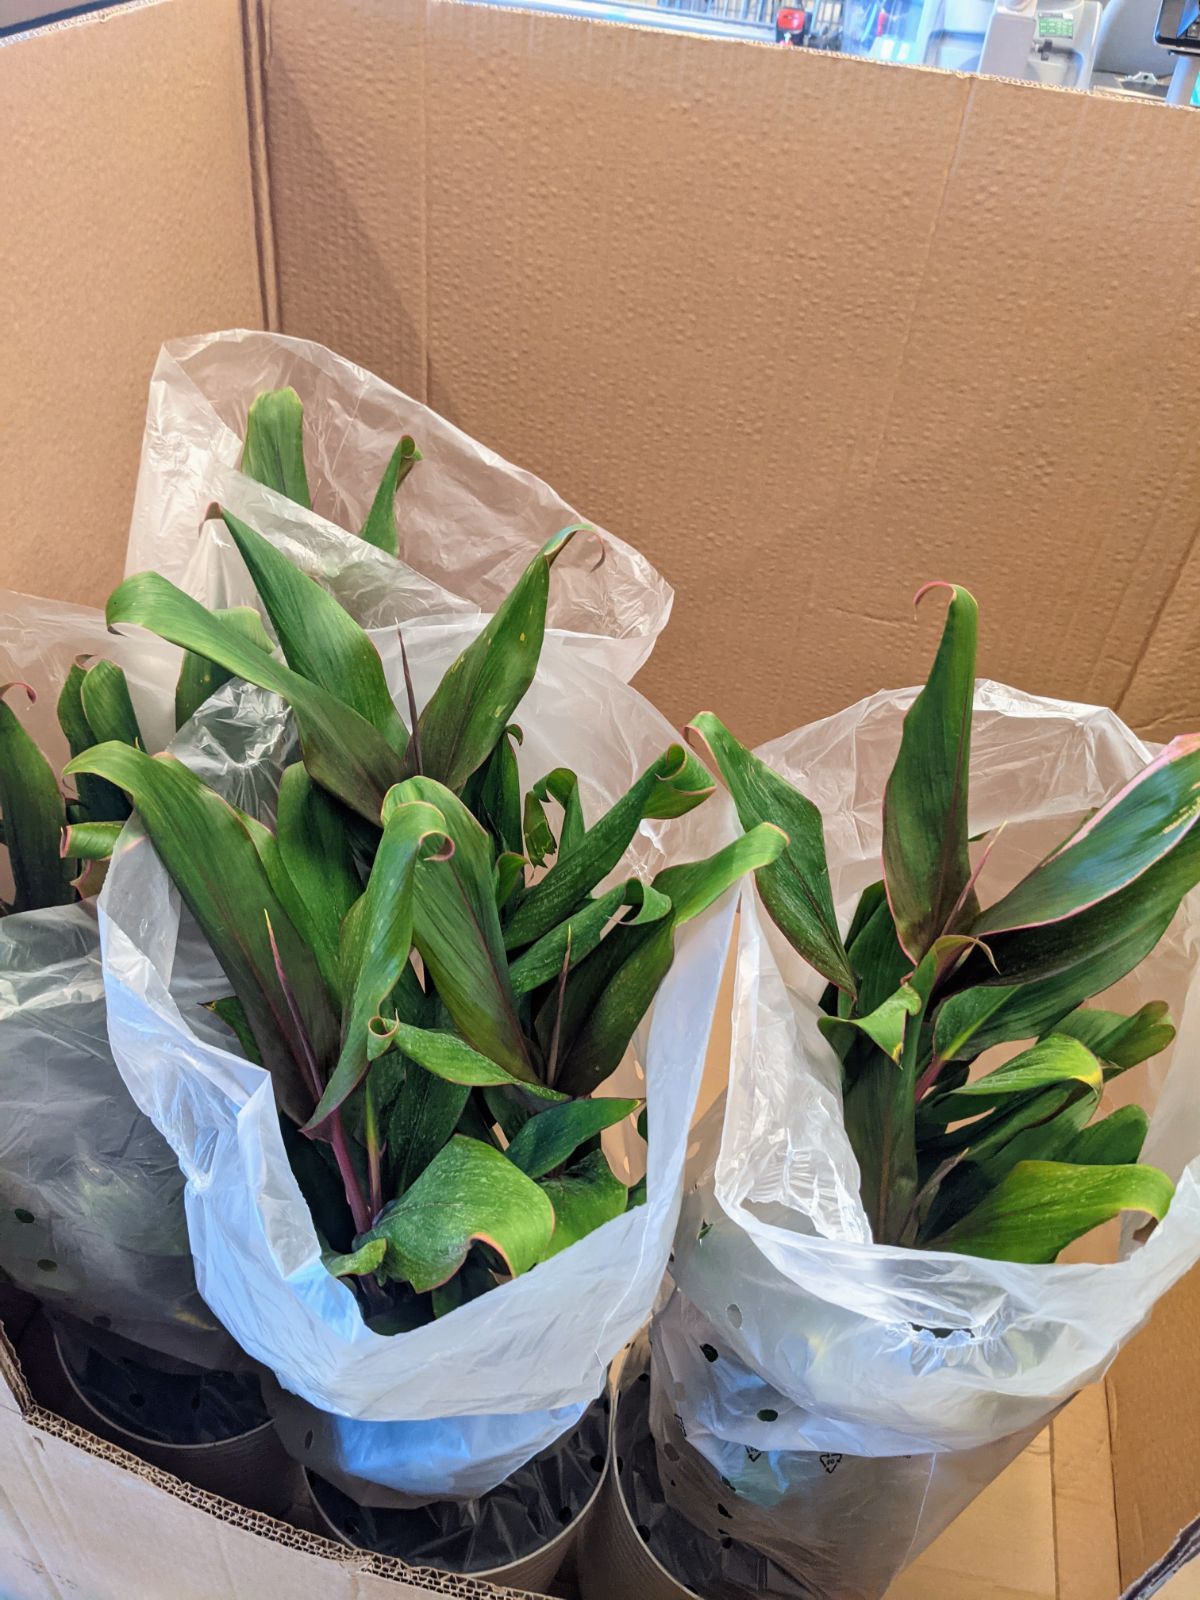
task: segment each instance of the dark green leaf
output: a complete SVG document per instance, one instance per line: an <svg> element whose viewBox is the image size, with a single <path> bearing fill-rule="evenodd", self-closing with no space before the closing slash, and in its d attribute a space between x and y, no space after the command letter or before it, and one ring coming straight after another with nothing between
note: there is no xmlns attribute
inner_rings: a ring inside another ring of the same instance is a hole
<svg viewBox="0 0 1200 1600"><path fill-rule="evenodd" d="M214 1013L234 1033L246 1059L259 1066L263 1066L262 1056L242 1002L235 996L228 996L208 1003L207 1009Z"/></svg>
<svg viewBox="0 0 1200 1600"><path fill-rule="evenodd" d="M625 795L584 835L576 848L566 855L560 850L557 860L543 878L529 889L505 929L505 944L510 951L537 940L577 910L586 895L618 864L644 819L679 817L699 804L712 792L711 781L701 763L676 744L646 770Z"/></svg>
<svg viewBox="0 0 1200 1600"><path fill-rule="evenodd" d="M1176 1031L1169 1017L1167 1003L1160 1001L1147 1003L1132 1015L1085 1007L1075 1010L1054 1024L1056 1033L1069 1035L1080 1040L1109 1067L1124 1071L1161 1052L1173 1042Z"/></svg>
<svg viewBox="0 0 1200 1600"><path fill-rule="evenodd" d="M412 437L403 436L392 453L361 534L363 540L393 556L398 555L398 532L395 514L395 496L400 485L422 456Z"/></svg>
<svg viewBox="0 0 1200 1600"><path fill-rule="evenodd" d="M443 1079L411 1063L405 1070L402 1081L387 1118L387 1152L391 1182L390 1193L401 1194L410 1187L454 1134L471 1096L471 1087Z"/></svg>
<svg viewBox="0 0 1200 1600"><path fill-rule="evenodd" d="M124 672L111 661L101 658L84 671L80 691L82 710L94 735L94 742L99 743L114 740L140 748L144 746Z"/></svg>
<svg viewBox="0 0 1200 1600"><path fill-rule="evenodd" d="M514 960L508 972L514 993L519 996L557 978L562 970L569 941L572 967L577 967L599 943L610 921L624 908L634 909L635 914L629 921L630 925L652 922L671 913L672 905L666 896L635 879L628 879L596 899L586 903L580 910L546 934Z"/></svg>
<svg viewBox="0 0 1200 1600"><path fill-rule="evenodd" d="M126 744L110 742L83 754L66 771L94 771L127 791L133 800L155 850L212 947L246 1013L283 1109L296 1121L305 1121L317 1097L305 1061L329 1059L336 1045L336 1022L316 964L271 888L243 816L172 756L150 757ZM303 1034L293 1018L271 947L271 929L302 1018Z"/></svg>
<svg viewBox="0 0 1200 1600"><path fill-rule="evenodd" d="M441 999L465 1041L513 1075L529 1083L538 1081L528 1040L521 1027L507 965L495 896L491 841L484 830L459 799L435 779L416 776L399 785L388 797L388 806L408 800L426 800L440 810L455 851L448 863L421 862L417 868L414 904L414 940Z"/></svg>
<svg viewBox="0 0 1200 1600"><path fill-rule="evenodd" d="M443 816L436 807L417 800L403 801L390 797L385 803L382 834L365 892L342 921L340 949L342 1012L341 1045L336 1066L305 1132L320 1128L364 1078L375 1050L376 1036L372 1026L388 1002L410 960L413 929L413 885L418 858L431 873L444 869L444 859L423 850L427 840L443 847L447 841Z"/></svg>
<svg viewBox="0 0 1200 1600"><path fill-rule="evenodd" d="M552 1257L589 1234L604 1223L624 1213L628 1200L628 1190L613 1174L602 1151L596 1149L559 1175L542 1179L539 1186L549 1198L554 1210L555 1227L543 1258Z"/></svg>
<svg viewBox="0 0 1200 1600"><path fill-rule="evenodd" d="M312 508L304 461L303 438L303 408L298 394L291 387L261 393L250 406L241 466L242 473L306 508Z"/></svg>
<svg viewBox="0 0 1200 1600"><path fill-rule="evenodd" d="M293 920L314 953L331 994L341 996L341 925L362 892L346 816L326 791L313 783L304 765L296 763L284 770L279 790L274 848L282 877L277 876L271 859L265 859L269 878Z"/></svg>
<svg viewBox="0 0 1200 1600"><path fill-rule="evenodd" d="M532 791L525 795L523 811L523 828L524 850L533 867L542 867L557 848L555 836L550 826L543 804Z"/></svg>
<svg viewBox="0 0 1200 1600"><path fill-rule="evenodd" d="M1010 892L978 918L975 932L1029 928L1075 916L1127 887L1174 850L1191 830L1200 812L1200 734L1178 737Z"/></svg>
<svg viewBox="0 0 1200 1600"><path fill-rule="evenodd" d="M247 642L244 635L155 573L141 573L126 579L110 597L106 613L109 624L130 623L144 626L171 642L209 657L234 675L281 695L291 707L297 722L305 762L313 778L360 815L377 826L383 798L400 773L399 758L377 729L348 705Z"/></svg>
<svg viewBox="0 0 1200 1600"><path fill-rule="evenodd" d="M583 531L586 525L576 524L562 530L543 547L483 630L453 663L422 712L419 723L422 772L457 792L488 756L535 676L543 642L551 566L577 532ZM409 751L407 772L415 772L414 751Z"/></svg>
<svg viewBox="0 0 1200 1600"><path fill-rule="evenodd" d="M641 928L616 929L580 969L582 975L593 961L605 981L598 994L587 981L575 992L572 1023L578 1018L578 1027L565 1034L555 1083L573 1098L590 1094L616 1069L672 964L674 953L674 920L668 918ZM608 944L614 944L613 956L621 962L613 968L604 961Z"/></svg>
<svg viewBox="0 0 1200 1600"><path fill-rule="evenodd" d="M1123 1165L1137 1162L1148 1131L1149 1118L1140 1106L1129 1105L1117 1109L1108 1116L1078 1132L1062 1154L1064 1160L1081 1165Z"/></svg>
<svg viewBox="0 0 1200 1600"><path fill-rule="evenodd" d="M22 911L72 903L75 898L59 851L66 821L65 803L49 763L4 698L13 685L0 686L0 806L14 887L13 910ZM24 688L32 701L35 693L25 685L15 685Z"/></svg>
<svg viewBox="0 0 1200 1600"><path fill-rule="evenodd" d="M502 852L521 856L524 852L520 780L514 742L520 743L521 731L516 725L510 725L498 741L484 768L480 789L480 813Z"/></svg>
<svg viewBox="0 0 1200 1600"><path fill-rule="evenodd" d="M555 1228L554 1208L540 1187L491 1146L455 1134L403 1197L387 1206L365 1240L381 1238L388 1244L383 1270L392 1279L409 1282L420 1293L444 1284L460 1268L473 1242L481 1241L500 1254L512 1276L525 1272L545 1256Z"/></svg>
<svg viewBox="0 0 1200 1600"><path fill-rule="evenodd" d="M232 673L202 655L187 651L184 656L175 692L175 724L180 729L214 693L233 677ZM213 613L243 634L245 641L269 655L274 647L262 624L258 611L248 605L217 610Z"/></svg>
<svg viewBox="0 0 1200 1600"><path fill-rule="evenodd" d="M587 1098L554 1105L527 1120L508 1147L506 1156L532 1178L541 1178L568 1160L578 1147L631 1115L642 1103L637 1100L610 1098Z"/></svg>
<svg viewBox="0 0 1200 1600"><path fill-rule="evenodd" d="M575 849L583 839L586 828L579 791L577 774L566 768L556 768L534 785L533 793L542 802L552 799L562 808L563 814L558 845L559 853L566 854Z"/></svg>
<svg viewBox="0 0 1200 1600"><path fill-rule="evenodd" d="M85 675L83 666L77 661L67 674L57 705L58 721L69 746L71 757L78 756L98 742L87 720L82 701L82 687ZM132 809L123 792L94 775L80 774L77 780L79 799L84 815L78 820L123 820L128 817Z"/></svg>
<svg viewBox="0 0 1200 1600"><path fill-rule="evenodd" d="M918 591L917 600L936 587L949 588L952 595L938 650L927 683L904 717L900 749L885 790L883 813L884 876L900 944L918 962L940 935L967 927L979 907L970 889L971 870L968 852L968 787L978 612L973 596L957 585L934 583Z"/></svg>
<svg viewBox="0 0 1200 1600"><path fill-rule="evenodd" d="M540 1098L559 1100L563 1097L550 1088L518 1078L453 1034L414 1026L404 1022L376 1016L370 1030L370 1049L375 1057L394 1047L409 1059L436 1076L457 1084L472 1086L519 1086L526 1092Z"/></svg>
<svg viewBox="0 0 1200 1600"><path fill-rule="evenodd" d="M1166 1212L1175 1189L1167 1176L1156 1168L1140 1165L1102 1166L1030 1161L1019 1163L998 1187L959 1223L929 1242L929 1248L1016 1262L1052 1263L1065 1246L1095 1227L1126 1211L1141 1212L1161 1221Z"/></svg>
<svg viewBox="0 0 1200 1600"><path fill-rule="evenodd" d="M793 787L740 744L714 714L702 712L687 729L705 743L731 795L744 829L769 820L784 830L789 845L780 858L755 876L764 907L799 954L835 985L853 994L857 985L838 931L832 900L821 817L816 807Z"/></svg>
<svg viewBox="0 0 1200 1600"><path fill-rule="evenodd" d="M367 634L329 592L303 572L268 540L228 512L222 515L247 568L278 637L289 668L343 702L376 728L397 756L404 756L409 736L392 700L379 653Z"/></svg>
<svg viewBox="0 0 1200 1600"><path fill-rule="evenodd" d="M526 861L523 855L507 852L498 856L494 872L495 899L498 910L503 911L512 898L519 885L523 885Z"/></svg>

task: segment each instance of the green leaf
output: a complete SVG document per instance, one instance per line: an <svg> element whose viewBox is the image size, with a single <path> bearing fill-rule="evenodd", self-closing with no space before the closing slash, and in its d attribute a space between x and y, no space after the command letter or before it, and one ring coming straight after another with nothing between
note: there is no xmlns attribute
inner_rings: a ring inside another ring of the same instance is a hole
<svg viewBox="0 0 1200 1600"><path fill-rule="evenodd" d="M272 890L243 816L172 756L151 757L130 746L110 741L71 761L66 772L92 771L129 792L156 852L213 949L243 1007L273 1081L281 1107L297 1122L305 1121L317 1096L304 1062L329 1059L335 1047L337 1025L315 961ZM271 944L271 929L302 1020L298 1025L279 977Z"/></svg>
<svg viewBox="0 0 1200 1600"><path fill-rule="evenodd" d="M548 820L544 805L532 791L525 795L523 811L523 828L524 850L533 867L542 867L556 851L556 840Z"/></svg>
<svg viewBox="0 0 1200 1600"><path fill-rule="evenodd" d="M61 855L69 860L92 861L105 861L110 858L124 826L124 822L85 822L67 825L62 837Z"/></svg>
<svg viewBox="0 0 1200 1600"><path fill-rule="evenodd" d="M235 996L226 996L208 1003L206 1008L214 1013L234 1033L246 1059L259 1066L263 1066L262 1056L252 1030L242 1002Z"/></svg>
<svg viewBox="0 0 1200 1600"><path fill-rule="evenodd" d="M782 829L770 823L761 823L708 858L662 869L654 879L654 890L671 900L675 927L680 926L703 912L748 873L760 871L777 861L787 848L788 840Z"/></svg>
<svg viewBox="0 0 1200 1600"><path fill-rule="evenodd" d="M480 802L482 817L502 852L522 856L524 852L520 780L514 744L522 739L521 730L514 724L507 727L484 767L480 791Z"/></svg>
<svg viewBox="0 0 1200 1600"><path fill-rule="evenodd" d="M498 910L502 911L512 898L519 885L523 885L526 861L524 856L509 852L498 855L494 872L495 899Z"/></svg>
<svg viewBox="0 0 1200 1600"><path fill-rule="evenodd" d="M922 1105L922 1116L945 1125L960 1118L972 1116L1013 1096L1022 1096L1069 1081L1099 1097L1103 1082L1103 1073L1100 1063L1088 1048L1076 1038L1052 1034L1000 1066L950 1093L938 1096Z"/></svg>
<svg viewBox="0 0 1200 1600"><path fill-rule="evenodd" d="M364 1276L377 1272L383 1264L387 1249L384 1239L372 1239L348 1254L340 1254L329 1251L322 1251L322 1262L334 1277Z"/></svg>
<svg viewBox="0 0 1200 1600"><path fill-rule="evenodd" d="M644 927L615 930L579 970L585 981L573 990L569 981L563 1000L567 1007L557 1077L552 1080L573 1098L591 1094L619 1065L635 1031L645 1015L672 964L674 953L674 919L669 917ZM593 962L600 984L587 971Z"/></svg>
<svg viewBox="0 0 1200 1600"><path fill-rule="evenodd" d="M1126 888L1180 844L1200 814L1200 734L1178 737L1004 897L978 918L975 931L1026 929L1072 917Z"/></svg>
<svg viewBox="0 0 1200 1600"><path fill-rule="evenodd" d="M582 838L574 850L560 855L544 877L529 889L505 928L505 944L511 950L539 939L578 909L584 898L620 861L644 819L681 817L712 793L711 781L702 765L679 745L674 745L637 779L632 787Z"/></svg>
<svg viewBox="0 0 1200 1600"><path fill-rule="evenodd" d="M296 719L306 766L315 780L376 826L385 794L400 775L400 759L377 729L348 705L249 643L243 634L155 573L140 573L125 580L109 599L106 615L110 627L124 622L144 626L171 642L209 657L234 675L284 697Z"/></svg>
<svg viewBox="0 0 1200 1600"><path fill-rule="evenodd" d="M800 955L838 988L855 993L855 978L839 934L831 894L821 815L815 806L784 779L746 749L713 714L705 712L693 720L687 731L703 741L729 790L743 828L748 829L766 820L778 825L788 837L788 847L776 862L756 874L756 884L767 912Z"/></svg>
<svg viewBox="0 0 1200 1600"><path fill-rule="evenodd" d="M526 1083L538 1082L530 1046L521 1027L507 965L494 888L492 850L489 836L458 797L436 780L414 776L390 792L384 810L385 824L389 807L410 800L423 800L437 807L445 819L445 828L455 850L447 863L419 862L415 880L414 941L441 999L461 1036L474 1048Z"/></svg>
<svg viewBox="0 0 1200 1600"><path fill-rule="evenodd" d="M291 387L259 394L249 409L244 449L240 466L245 475L285 496L305 508L311 509L311 498L305 469L303 443L303 408L298 394Z"/></svg>
<svg viewBox="0 0 1200 1600"><path fill-rule="evenodd" d="M1169 1017L1167 1003L1160 1001L1147 1003L1132 1015L1084 1007L1075 1010L1055 1024L1055 1033L1069 1035L1081 1041L1109 1067L1124 1071L1161 1052L1173 1042L1176 1031Z"/></svg>
<svg viewBox="0 0 1200 1600"><path fill-rule="evenodd" d="M451 1033L423 1028L378 1016L373 1019L370 1031L370 1050L375 1058L394 1047L427 1071L450 1082L470 1086L513 1086L537 1097L559 1101L564 1097L546 1086L519 1078Z"/></svg>
<svg viewBox="0 0 1200 1600"><path fill-rule="evenodd" d="M380 655L369 637L332 595L253 529L227 512L222 515L272 623L290 669L335 696L375 727L398 756L404 756L409 736L391 698Z"/></svg>
<svg viewBox="0 0 1200 1600"><path fill-rule="evenodd" d="M82 689L85 673L80 661L76 661L67 674L57 704L57 717L73 758L99 742L87 721L82 702ZM129 816L132 809L123 792L94 775L81 774L77 781L79 800L87 820L123 820Z"/></svg>
<svg viewBox="0 0 1200 1600"><path fill-rule="evenodd" d="M398 554L398 531L395 513L395 499L398 488L422 456L411 437L403 436L392 453L361 534L365 542L394 556Z"/></svg>
<svg viewBox="0 0 1200 1600"><path fill-rule="evenodd" d="M456 792L487 758L535 676L543 642L551 566L575 535L587 527L578 523L562 530L542 548L487 625L450 667L422 712L418 723L422 771ZM407 773L415 773L415 748L409 750Z"/></svg>
<svg viewBox="0 0 1200 1600"><path fill-rule="evenodd" d="M175 726L180 729L212 695L233 677L232 673L203 656L190 651L185 653L175 691ZM249 605L215 610L214 614L240 632L248 643L270 655L274 647L264 628L258 611Z"/></svg>
<svg viewBox="0 0 1200 1600"><path fill-rule="evenodd" d="M1165 1215L1175 1189L1168 1176L1148 1165L1081 1166L1060 1162L1021 1161L997 1188L961 1221L928 1243L928 1248L995 1259L1035 1263L1052 1263L1067 1244L1124 1211L1142 1212L1160 1221Z"/></svg>
<svg viewBox="0 0 1200 1600"><path fill-rule="evenodd" d="M927 683L905 716L899 752L885 789L883 812L884 877L900 944L918 962L939 936L968 925L979 907L970 888L971 870L968 852L968 788L978 611L974 598L957 584L928 584L917 593L917 602L934 587L949 588L952 595L938 650Z"/></svg>
<svg viewBox="0 0 1200 1600"><path fill-rule="evenodd" d="M512 962L509 973L514 993L519 996L559 977L570 944L572 967L577 967L597 946L610 922L622 909L629 908L636 912L627 925L638 925L654 921L671 913L672 905L668 897L636 879L628 879L596 899L586 903L580 910L546 934Z"/></svg>
<svg viewBox="0 0 1200 1600"><path fill-rule="evenodd" d="M408 802L390 799L385 804L384 827L366 889L342 922L340 944L342 1015L341 1044L336 1067L305 1130L310 1133L321 1127L366 1075L377 1037L372 1026L391 996L410 960L413 930L413 886L416 866L427 840L443 844L447 837L443 815L435 806L416 800ZM434 873L444 868L444 856L424 855L424 866Z"/></svg>
<svg viewBox="0 0 1200 1600"><path fill-rule="evenodd" d="M387 1118L387 1148L392 1194L402 1194L411 1186L453 1135L470 1100L471 1090L467 1085L451 1082L415 1065L408 1065L405 1070L402 1081Z"/></svg>
<svg viewBox="0 0 1200 1600"><path fill-rule="evenodd" d="M1149 1118L1141 1106L1129 1105L1117 1109L1108 1116L1078 1132L1063 1152L1062 1159L1073 1164L1086 1165L1127 1165L1138 1161L1149 1128Z"/></svg>
<svg viewBox="0 0 1200 1600"><path fill-rule="evenodd" d="M508 1146L506 1156L531 1178L538 1179L565 1163L578 1147L630 1116L643 1103L638 1100L610 1098L590 1098L557 1104L529 1118Z"/></svg>
<svg viewBox="0 0 1200 1600"><path fill-rule="evenodd" d="M326 791L313 783L304 765L297 763L284 770L278 795L274 852L278 859L280 876L276 874L270 848L264 861L268 875L297 928L312 949L331 995L341 996L341 929L343 920L362 893L346 816Z"/></svg>
<svg viewBox="0 0 1200 1600"><path fill-rule="evenodd" d="M586 829L577 775L568 768L556 768L534 785L533 793L541 803L553 799L563 811L558 847L560 853L565 854L575 849L582 840Z"/></svg>
<svg viewBox="0 0 1200 1600"><path fill-rule="evenodd" d="M14 887L13 911L22 911L72 903L76 899L59 852L66 821L65 804L52 768L4 698L12 684L0 687L0 806ZM22 683L31 701L35 698L34 691Z"/></svg>
<svg viewBox="0 0 1200 1600"><path fill-rule="evenodd" d="M382 1271L392 1279L411 1283L419 1293L439 1287L458 1271L474 1241L482 1242L500 1254L513 1277L527 1271L545 1256L555 1227L554 1207L539 1187L492 1146L455 1134L403 1197L385 1207L377 1223L359 1243L382 1238L388 1245Z"/></svg>
<svg viewBox="0 0 1200 1600"><path fill-rule="evenodd" d="M115 740L140 748L144 746L124 672L111 661L99 659L84 671L80 691L82 709L97 743Z"/></svg>
<svg viewBox="0 0 1200 1600"><path fill-rule="evenodd" d="M964 970L964 979L991 984L1022 983L1075 971L1068 1011L1130 971L1154 946L1170 922L1182 898L1200 879L1200 829L1191 829L1171 851L1125 887L1073 916L1027 928L987 933L986 942L995 963L995 971ZM1078 978L1080 968L1087 983Z"/></svg>
<svg viewBox="0 0 1200 1600"><path fill-rule="evenodd" d="M542 1179L539 1186L549 1198L554 1210L555 1228L543 1259L554 1256L586 1236L604 1223L624 1213L628 1202L628 1191L612 1172L602 1151L596 1149L559 1175Z"/></svg>

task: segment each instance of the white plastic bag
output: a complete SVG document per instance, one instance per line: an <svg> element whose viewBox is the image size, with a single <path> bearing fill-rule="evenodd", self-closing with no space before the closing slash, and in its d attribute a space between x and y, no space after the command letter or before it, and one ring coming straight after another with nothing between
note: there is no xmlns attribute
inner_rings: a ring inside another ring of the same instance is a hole
<svg viewBox="0 0 1200 1600"><path fill-rule="evenodd" d="M276 334L235 330L173 341L162 348L152 379L126 571L157 570L209 606L253 602L253 592L239 557L218 523L203 521L213 501L242 518L328 586L362 626L381 627L437 615L494 611L542 543L580 516L539 479L509 463L423 405L317 344ZM551 595L548 626L571 633L588 655L627 682L644 662L671 613L672 589L637 551L606 533L603 565L559 563ZM249 405L259 392L293 386L304 404L306 461L314 508L310 513L238 472ZM397 495L400 563L357 538L392 450L402 435L411 434L423 456Z"/></svg>
<svg viewBox="0 0 1200 1600"><path fill-rule="evenodd" d="M173 1146L187 1179L186 1207L197 1276L204 1298L244 1349L273 1370L283 1386L332 1416L341 1470L414 1500L478 1494L501 1480L575 1420L601 1387L609 1362L648 1315L663 1273L678 1211L685 1145L732 919L730 898L680 931L673 968L611 1089L648 1098L648 1200L528 1273L417 1331L384 1338L365 1326L352 1292L324 1269L310 1216L285 1156L270 1080L261 1069L198 1036L172 990L180 917L177 899L154 853L128 834L111 867L101 904L111 1044L130 1092ZM578 771L585 814L595 820L677 737L648 703L567 637L550 635L537 679L517 712L526 736L518 756L526 785L560 763ZM175 754L243 804L289 758L275 700L235 683L216 696L175 743ZM643 826L618 875L702 856L734 836L732 810L717 796L684 819ZM406 628L406 644L419 704L481 625L476 619ZM398 643L391 630L375 636L401 713L404 701ZM636 1180L637 1143L617 1133L610 1155L624 1180Z"/></svg>
<svg viewBox="0 0 1200 1600"><path fill-rule="evenodd" d="M858 1170L842 1123L839 1064L816 1027L822 980L792 951L751 894L742 902L729 1085L725 1107L700 1132L675 1246L674 1295L656 1324L654 1425L668 1497L694 1524L762 1548L796 1577L796 1595L872 1598L1081 1386L1099 1377L1160 1296L1200 1257L1200 980L1196 895L1190 896L1155 953L1110 992L1105 1003L1129 1012L1150 999L1167 999L1179 1032L1173 1048L1110 1086L1154 1112L1143 1158L1164 1168L1179 1185L1165 1221L1140 1246L1127 1231L1115 1262L1030 1265L873 1244L858 1192ZM1108 710L1041 699L982 682L976 692L971 775L971 833L1009 823L991 855L981 888L986 901L996 898L1149 760L1150 751ZM823 814L835 903L844 927L862 888L879 876L882 794L912 690L880 694L757 752L815 802ZM682 1453L681 1436L712 1468Z"/></svg>
<svg viewBox="0 0 1200 1600"><path fill-rule="evenodd" d="M108 1046L98 926L93 902L13 914L0 921L0 1270L47 1303L162 1351L209 1367L242 1359L197 1292L184 1214L182 1177L170 1148L126 1091ZM171 731L175 651L155 640L114 639L97 611L12 593L0 593L0 682L24 681L38 696L30 706L18 690L10 695L14 710L57 769L69 755L54 714L58 693L77 653L105 654L123 666L146 738L165 741Z"/></svg>

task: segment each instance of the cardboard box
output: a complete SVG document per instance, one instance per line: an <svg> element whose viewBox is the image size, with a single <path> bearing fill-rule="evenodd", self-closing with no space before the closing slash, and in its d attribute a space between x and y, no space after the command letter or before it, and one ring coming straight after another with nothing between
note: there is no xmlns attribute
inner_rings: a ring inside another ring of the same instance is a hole
<svg viewBox="0 0 1200 1600"><path fill-rule="evenodd" d="M1200 303L1188 294L1200 225L1200 119L1155 104L432 0L135 0L0 45L3 385L0 490L5 585L98 603L120 574L149 369L164 338L230 325L266 326L323 341L432 404L641 547L677 587L676 616L640 684L675 719L710 703L752 742L836 708L879 684L917 678L927 639L908 626L906 598L924 578L949 575L974 587L984 605L983 671L1032 690L1112 703L1140 730L1160 736L1200 721L1197 519ZM13 1596L381 1596L429 1592L372 1562L204 1497L33 1410L7 1351L0 1360L0 1589ZM1178 1288L1098 1389L1066 1411L1043 1451L1056 1600L1110 1595L1160 1558L1200 1502L1195 1336L1200 1278ZM974 1541L969 1594L1035 1593L1004 1581L1014 1527L1005 1515L990 1577ZM486 1585L430 1580L445 1593L480 1594Z"/></svg>

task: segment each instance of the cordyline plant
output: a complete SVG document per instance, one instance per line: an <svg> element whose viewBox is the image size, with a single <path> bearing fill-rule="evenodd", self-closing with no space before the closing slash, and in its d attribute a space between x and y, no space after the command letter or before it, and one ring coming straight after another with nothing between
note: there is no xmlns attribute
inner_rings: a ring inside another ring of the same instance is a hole
<svg viewBox="0 0 1200 1600"><path fill-rule="evenodd" d="M599 1135L640 1111L640 1100L592 1096L617 1067L672 962L676 932L747 872L776 858L786 841L777 826L759 825L710 858L604 888L644 820L680 818L712 793L710 775L681 745L671 746L604 815L587 825L575 772L557 766L523 796L515 752L523 734L509 721L538 670L552 565L582 528L565 528L539 551L495 615L453 664L418 716L408 681L411 735L393 704L375 644L332 597L249 526L223 515L278 638L283 661L154 573L131 576L109 599L109 625L141 624L230 675L280 694L292 710L303 759L284 770L273 829L238 811L176 759L109 742L71 761L68 773L101 778L127 792L165 867L217 955L233 991L213 1005L272 1076L290 1156L334 1273L355 1282L373 1326L386 1331L418 1324L545 1260L643 1197L613 1175Z"/></svg>
<svg viewBox="0 0 1200 1600"><path fill-rule="evenodd" d="M0 841L7 849L14 893L11 902L0 901L0 915L66 904L98 892L113 846L132 809L123 790L92 774L80 772L75 797L62 793L53 767L4 698L13 690L23 690L32 702L36 692L19 681L0 688ZM74 758L98 744L112 741L146 749L123 670L109 660L80 656L66 677L57 705L58 722ZM249 409L241 471L309 509L311 500L303 452L303 409L296 391L289 388L260 394ZM395 494L421 455L407 435L395 446L360 537L393 556L398 552ZM175 694L175 725L180 728L230 675L199 654L185 657ZM218 613L250 643L267 652L273 647L254 608L236 607Z"/></svg>
<svg viewBox="0 0 1200 1600"><path fill-rule="evenodd" d="M785 853L755 874L762 904L798 953L828 980L819 1026L841 1060L846 1129L860 1168L862 1198L876 1241L1028 1262L1051 1262L1070 1241L1125 1210L1163 1218L1174 1189L1166 1174L1137 1162L1148 1125L1144 1111L1127 1105L1093 1122L1106 1082L1165 1048L1175 1036L1164 1002L1151 1003L1129 1016L1083 1005L1135 968L1153 950L1200 873L1200 736L1179 737L998 901L982 909L975 888L990 842L973 869L968 850L968 787L977 626L977 604L964 588L930 583L951 593L944 632L928 681L905 716L899 752L883 795L882 879L864 890L843 940L834 914L820 813L811 802L744 748L710 712L696 718L688 732L710 750L747 828L771 819L790 835ZM972 1072L985 1050L1027 1041L1024 1049L990 1071Z"/></svg>

